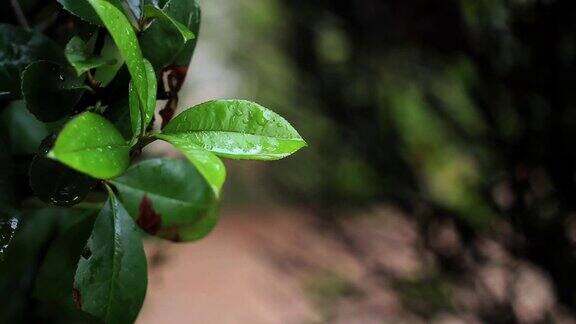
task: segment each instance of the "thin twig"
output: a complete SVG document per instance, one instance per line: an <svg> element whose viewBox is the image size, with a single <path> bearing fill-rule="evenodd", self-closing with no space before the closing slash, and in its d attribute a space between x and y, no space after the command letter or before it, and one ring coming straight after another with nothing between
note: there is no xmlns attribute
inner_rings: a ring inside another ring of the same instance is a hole
<svg viewBox="0 0 576 324"><path fill-rule="evenodd" d="M12 7L17 19L18 23L22 26L26 28L30 28L30 26L19 3L19 0L10 0L11 4Z"/></svg>

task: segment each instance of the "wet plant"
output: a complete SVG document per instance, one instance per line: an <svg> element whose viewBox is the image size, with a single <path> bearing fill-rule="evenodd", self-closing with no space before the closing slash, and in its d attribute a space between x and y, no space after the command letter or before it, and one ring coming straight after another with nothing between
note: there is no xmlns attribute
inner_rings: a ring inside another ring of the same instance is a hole
<svg viewBox="0 0 576 324"><path fill-rule="evenodd" d="M48 302L64 309L79 309L93 320L108 323L130 323L135 321L145 298L147 283L147 264L142 241L146 234L175 242L191 242L205 237L218 222L218 206L226 174L221 158L248 160L275 160L287 157L307 144L286 120L269 109L245 100L213 100L178 112L178 95L186 76L200 31L200 7L195 0L61 0L52 1L12 1L4 6L0 31L0 101L2 124L0 155L0 254L3 259L0 272L5 279L14 274L25 276L26 280L0 282L1 291L17 291L11 296L2 296L4 310L0 318L9 322L38 321L34 312L26 313L33 303L17 303L18 296L31 294L34 301ZM142 150L154 141L165 141L181 152L185 159L143 159Z"/></svg>

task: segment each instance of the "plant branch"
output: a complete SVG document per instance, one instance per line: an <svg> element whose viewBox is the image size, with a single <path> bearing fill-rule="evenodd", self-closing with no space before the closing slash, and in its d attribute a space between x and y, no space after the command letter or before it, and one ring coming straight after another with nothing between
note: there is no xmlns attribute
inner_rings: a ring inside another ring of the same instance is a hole
<svg viewBox="0 0 576 324"><path fill-rule="evenodd" d="M30 28L30 26L26 17L25 16L23 11L20 5L19 0L10 0L11 5L15 14L17 20L20 25L26 28Z"/></svg>

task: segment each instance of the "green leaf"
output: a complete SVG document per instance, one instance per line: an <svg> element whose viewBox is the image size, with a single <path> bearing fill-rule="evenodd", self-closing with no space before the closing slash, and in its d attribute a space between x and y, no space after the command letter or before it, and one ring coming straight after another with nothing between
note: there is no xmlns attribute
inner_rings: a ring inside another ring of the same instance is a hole
<svg viewBox="0 0 576 324"><path fill-rule="evenodd" d="M135 33L130 22L123 12L113 5L105 0L87 0L92 6L110 33L120 52L125 61L129 71L132 77L132 81L139 95L140 100L145 106L148 101L148 90L147 71L139 44Z"/></svg>
<svg viewBox="0 0 576 324"><path fill-rule="evenodd" d="M69 42L66 47L65 53L66 57L70 63L75 69L78 76L79 76L92 69L100 67L106 65L112 65L116 64L116 60L112 60L99 56L95 56L91 54L86 43L79 37L75 36Z"/></svg>
<svg viewBox="0 0 576 324"><path fill-rule="evenodd" d="M57 160L74 169L99 179L108 179L116 177L122 174L129 167L129 161L130 147L116 128L107 120L101 116L90 112L87 112L79 115L69 122L66 125L59 135L53 148L48 155L49 157Z"/></svg>
<svg viewBox="0 0 576 324"><path fill-rule="evenodd" d="M13 154L18 155L33 154L37 153L43 139L50 135L46 126L32 115L27 109L23 101L14 101L2 111L0 118L0 126L6 133L10 141Z"/></svg>
<svg viewBox="0 0 576 324"><path fill-rule="evenodd" d="M34 158L30 166L30 185L36 196L44 202L60 206L71 206L79 203L85 199L95 184L95 180L66 166L59 162L49 158L46 155L50 150L56 138L55 136L51 135L44 140L39 152Z"/></svg>
<svg viewBox="0 0 576 324"><path fill-rule="evenodd" d="M240 100L217 100L204 103L187 110L180 114L165 127L163 133L174 137L178 137L182 142L196 145L210 151L219 156L235 159L274 160L283 158L295 152L307 144L294 128L283 118L270 110L252 102Z"/></svg>
<svg viewBox="0 0 576 324"><path fill-rule="evenodd" d="M74 281L76 303L82 310L97 317L107 324L114 324L133 323L137 316L143 303L147 286L147 265L141 236L134 222L127 212L111 192L110 197L96 219L93 231L87 245L87 250L80 259Z"/></svg>
<svg viewBox="0 0 576 324"><path fill-rule="evenodd" d="M65 213L71 214L66 216L75 220L75 222L65 229L61 233L50 246L37 275L34 296L42 300L56 302L60 304L64 304L69 307L74 307L73 294L73 288L74 278L79 260L90 236L94 225L96 212L91 210L67 209Z"/></svg>
<svg viewBox="0 0 576 324"><path fill-rule="evenodd" d="M144 8L145 18L156 18L164 20L169 23L173 25L173 26L181 35L184 43L190 40L194 39L195 35L187 26L179 22L166 13L162 10L152 5L146 5Z"/></svg>
<svg viewBox="0 0 576 324"><path fill-rule="evenodd" d="M41 121L48 122L56 121L70 114L80 99L85 89L84 82L71 71L55 63L43 61L33 63L26 68L22 76L22 92L28 110Z"/></svg>
<svg viewBox="0 0 576 324"><path fill-rule="evenodd" d="M120 196L128 211L140 227L150 234L174 241L188 241L200 239L208 234L213 228L217 221L217 206L213 191L196 169L186 161L180 160L155 159L142 162L129 168L125 174L111 181L119 191Z"/></svg>
<svg viewBox="0 0 576 324"><path fill-rule="evenodd" d="M60 63L65 61L62 51L57 44L50 39L35 31L20 28L8 25L0 24L0 99L17 99L21 97L21 92L20 88L21 84L21 74L25 67L31 63L40 60L47 60Z"/></svg>
<svg viewBox="0 0 576 324"><path fill-rule="evenodd" d="M143 134L142 127L143 125L145 131L148 126L153 119L156 106L157 80L154 69L149 61L145 60L145 64L147 75L148 88L147 89L148 96L146 106L142 107L136 90L132 83L130 84L129 93L129 98L131 122L134 137ZM144 117L142 117L142 112L144 112Z"/></svg>
<svg viewBox="0 0 576 324"><path fill-rule="evenodd" d="M102 51L102 56L110 60L114 60L116 64L108 65L104 65L96 69L95 78L99 82L100 82L102 87L108 86L117 76L119 72L124 66L125 61L120 52L110 37L105 37L104 44Z"/></svg>
<svg viewBox="0 0 576 324"><path fill-rule="evenodd" d="M188 67L197 43L199 33L201 12L197 0L191 0L183 1L177 0L166 1L161 8L164 15L171 18L169 22L167 19L158 19L153 22L149 28L145 30L141 36L140 41L144 55L153 65L158 72L170 66L178 67L185 72ZM182 42L182 34L174 25L171 21L175 21L186 27L195 37L186 43ZM163 4L159 3L157 7Z"/></svg>
<svg viewBox="0 0 576 324"><path fill-rule="evenodd" d="M221 160L215 155L199 146L196 145L176 135L162 134L156 134L155 137L170 143L183 153L186 157L196 168L208 183L217 198L218 198L226 176L226 172L225 167Z"/></svg>
<svg viewBox="0 0 576 324"><path fill-rule="evenodd" d="M88 0L57 0L63 7L65 9L73 14L78 17L90 23L101 26L105 26L96 11L89 4ZM107 1L115 6L122 11L122 5L121 1L115 0L105 0Z"/></svg>

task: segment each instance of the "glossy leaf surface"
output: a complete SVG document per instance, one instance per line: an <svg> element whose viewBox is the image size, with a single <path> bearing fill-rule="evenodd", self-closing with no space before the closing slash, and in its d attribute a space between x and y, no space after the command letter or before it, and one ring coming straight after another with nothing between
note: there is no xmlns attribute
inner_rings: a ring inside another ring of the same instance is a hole
<svg viewBox="0 0 576 324"><path fill-rule="evenodd" d="M48 156L61 162L74 169L99 179L108 179L116 177L123 173L127 168L129 164L129 159L130 147L116 128L107 120L103 117L93 113L87 112L79 115L69 122L66 125L59 135L53 148Z"/></svg>
<svg viewBox="0 0 576 324"><path fill-rule="evenodd" d="M216 197L218 198L226 176L226 172L225 167L221 160L214 154L178 135L162 134L157 134L156 137L170 143L183 153L186 157L196 168L208 183L212 189Z"/></svg>
<svg viewBox="0 0 576 324"><path fill-rule="evenodd" d="M56 62L61 62L65 61L62 51L57 44L45 36L35 31L28 30L8 25L0 24L0 99L16 99L21 97L20 83L22 71L31 63L40 60L48 60Z"/></svg>
<svg viewBox="0 0 576 324"><path fill-rule="evenodd" d="M143 303L147 286L147 267L141 235L132 219L124 208L114 196L112 194L96 219L92 233L88 241L87 250L80 259L74 280L75 297L76 303L82 310L99 318L105 323L115 324L133 323L136 318Z"/></svg>
<svg viewBox="0 0 576 324"><path fill-rule="evenodd" d="M148 96L147 99L146 106L142 108L137 92L132 84L130 85L129 96L131 123L134 136L136 136L141 133L142 125L145 131L152 120L154 116L156 105L157 82L155 72L153 67L149 61L145 60L145 64L148 84L147 89ZM144 117L142 117L142 112L144 112Z"/></svg>
<svg viewBox="0 0 576 324"><path fill-rule="evenodd" d="M150 234L174 241L188 241L202 238L209 233L217 221L216 204L212 190L201 175L188 161L180 160L156 159L142 162L129 168L126 173L112 182L116 187L126 208L141 228Z"/></svg>
<svg viewBox="0 0 576 324"><path fill-rule="evenodd" d="M116 60L109 59L99 56L95 56L91 54L86 44L79 36L74 36L67 45L65 51L65 55L69 62L74 68L79 76L90 70L96 68L106 65L112 65L116 63Z"/></svg>
<svg viewBox="0 0 576 324"><path fill-rule="evenodd" d="M32 64L27 67L23 73L22 78L22 91L26 105L29 111L40 120L46 122L56 121L70 114L85 90L82 80L76 76L73 72L55 63L45 61L41 61Z"/></svg>
<svg viewBox="0 0 576 324"><path fill-rule="evenodd" d="M120 52L125 61L129 71L132 77L132 81L139 95L141 102L145 105L148 99L148 93L147 91L148 85L146 68L136 35L132 26L123 12L112 4L104 0L88 0L110 33Z"/></svg>
<svg viewBox="0 0 576 324"><path fill-rule="evenodd" d="M144 8L146 18L156 18L164 20L169 23L172 24L175 29L179 32L182 37L184 43L191 40L195 37L194 33L185 25L176 20L162 10L152 5L146 5Z"/></svg>
<svg viewBox="0 0 576 324"><path fill-rule="evenodd" d="M169 123L162 133L177 137L183 142L197 145L219 156L236 159L273 160L283 158L295 152L307 144L294 128L283 118L270 110L252 102L240 100L218 100L204 103L187 110L182 113Z"/></svg>

